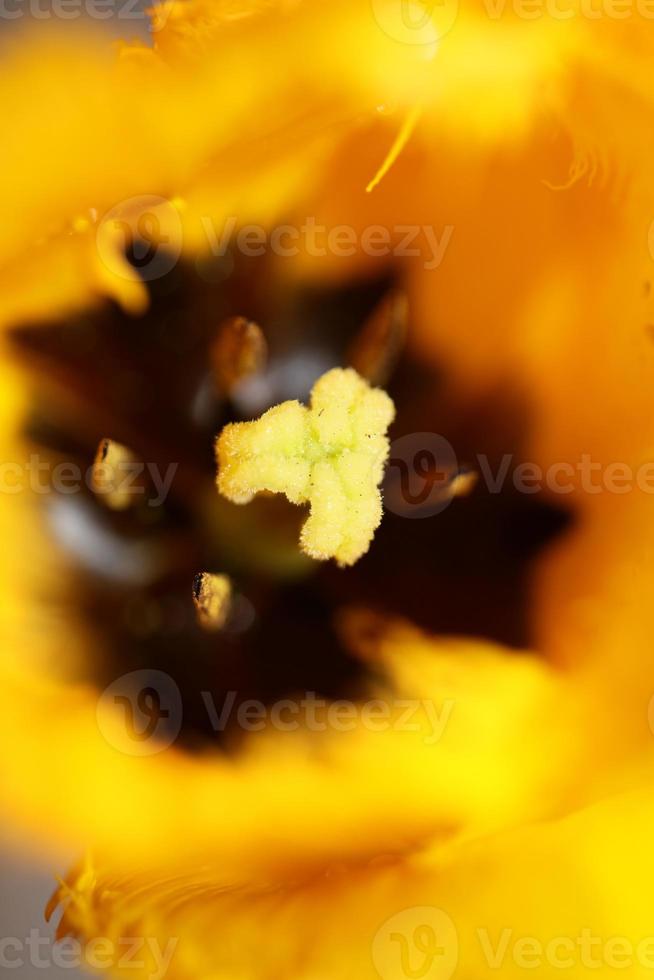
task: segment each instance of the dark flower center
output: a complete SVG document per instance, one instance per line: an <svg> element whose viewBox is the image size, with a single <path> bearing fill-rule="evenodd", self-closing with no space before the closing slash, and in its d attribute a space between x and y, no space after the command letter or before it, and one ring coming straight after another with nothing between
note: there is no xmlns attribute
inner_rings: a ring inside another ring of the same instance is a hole
<svg viewBox="0 0 654 980"><path fill-rule="evenodd" d="M42 497L57 544L66 549L76 571L69 616L92 626L99 642L88 662L88 675L101 688L130 671L149 669L169 672L181 690L184 708L183 742L189 747L216 739L201 692L209 692L217 704L232 690L238 699L255 698L267 703L292 694L315 692L320 697L359 696L365 689L367 667L346 649L336 627L337 613L353 605L409 619L430 632L476 636L520 647L530 644L529 571L541 548L566 526L569 516L536 494L519 494L509 478L496 494L481 480L469 495L420 520L388 511L366 556L348 570L307 560L297 552L298 528L305 514L282 498L262 497L242 509L222 500L216 492L213 440L225 422L251 417L287 398L305 399L315 378L330 366L341 364L367 317L390 286L389 278L330 290L282 288L265 260L242 260L224 281L204 265L181 267L150 284L151 309L136 320L112 305L53 324L23 325L11 335L17 355L42 380L25 433L38 455L89 467L102 438L116 439L161 473L176 464L169 494L158 507L142 502L122 512L111 511L86 487L72 495L47 494ZM398 409L391 440L413 433L436 433L448 440L461 463L472 465L481 453L496 474L506 453L519 463L528 413L518 390L509 384L474 404L460 404L446 392L445 378L423 365L408 345L387 387ZM221 397L210 375L211 345L220 321L239 314L262 325L270 356L265 371L230 398ZM207 632L196 622L192 582L203 571L228 574L249 611L225 631Z"/></svg>

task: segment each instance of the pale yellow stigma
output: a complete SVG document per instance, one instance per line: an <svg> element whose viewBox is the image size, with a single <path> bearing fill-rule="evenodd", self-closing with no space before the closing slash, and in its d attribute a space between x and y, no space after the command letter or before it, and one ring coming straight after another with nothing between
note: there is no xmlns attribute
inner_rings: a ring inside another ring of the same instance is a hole
<svg viewBox="0 0 654 980"><path fill-rule="evenodd" d="M196 610L198 621L203 628L212 631L221 629L228 619L231 607L232 591L231 581L228 576L203 572L195 576L193 587L193 598Z"/></svg>
<svg viewBox="0 0 654 980"><path fill-rule="evenodd" d="M379 488L389 448L386 432L395 414L393 402L383 390L373 388L352 369L336 369L326 372L314 385L309 408L296 401L288 401L272 408L256 421L226 425L216 442L219 492L235 503L246 504L260 491L285 494L295 504L310 503L310 514L302 529L299 545L306 554L320 560L334 558L342 565L352 565L367 551L382 517L382 502Z"/></svg>

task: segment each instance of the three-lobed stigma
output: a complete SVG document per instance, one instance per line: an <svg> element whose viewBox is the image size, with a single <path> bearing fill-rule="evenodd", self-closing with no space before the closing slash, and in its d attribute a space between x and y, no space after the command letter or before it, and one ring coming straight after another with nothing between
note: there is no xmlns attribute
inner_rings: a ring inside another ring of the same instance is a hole
<svg viewBox="0 0 654 980"><path fill-rule="evenodd" d="M218 467L217 485L220 493L234 503L247 504L260 491L284 493L293 504L310 503L310 514L301 531L300 546L306 554L318 560L334 559L342 566L354 564L368 549L382 516L382 501L379 487L389 451L387 430L395 415L394 403L383 390L371 387L355 370L337 368L326 372L314 385L308 407L295 400L287 401L268 410L256 421L226 425L215 442Z"/></svg>

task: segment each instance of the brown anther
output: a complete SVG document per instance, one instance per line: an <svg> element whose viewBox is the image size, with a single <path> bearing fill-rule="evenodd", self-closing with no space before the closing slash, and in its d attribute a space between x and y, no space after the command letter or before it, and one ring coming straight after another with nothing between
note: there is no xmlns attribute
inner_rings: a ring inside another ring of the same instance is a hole
<svg viewBox="0 0 654 980"><path fill-rule="evenodd" d="M462 470L455 474L448 486L448 492L451 497L460 497L467 496L475 486L478 480L478 473L471 470Z"/></svg>
<svg viewBox="0 0 654 980"><path fill-rule="evenodd" d="M373 385L384 385L390 376L403 348L407 331L408 305L406 296L402 291L394 290L386 295L375 308L360 331L351 344L346 356L347 362Z"/></svg>
<svg viewBox="0 0 654 980"><path fill-rule="evenodd" d="M227 621L230 612L232 599L232 589L231 582L228 576L203 572L196 574L193 583L193 598L199 623L205 630L214 631L222 629Z"/></svg>
<svg viewBox="0 0 654 980"><path fill-rule="evenodd" d="M210 349L211 365L215 380L221 394L229 394L237 383L252 375L261 371L265 365L267 357L267 344L261 328L254 322L240 316L235 316L222 321Z"/></svg>
<svg viewBox="0 0 654 980"><path fill-rule="evenodd" d="M123 510L142 499L143 487L138 485L135 478L141 475L142 467L133 452L125 446L111 439L105 438L100 441L94 461L92 473L92 489L107 507L114 510Z"/></svg>

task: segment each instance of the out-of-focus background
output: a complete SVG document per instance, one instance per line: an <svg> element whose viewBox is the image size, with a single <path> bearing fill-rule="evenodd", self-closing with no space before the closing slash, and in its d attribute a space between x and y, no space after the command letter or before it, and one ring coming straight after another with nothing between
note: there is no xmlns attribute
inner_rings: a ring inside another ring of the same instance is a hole
<svg viewBox="0 0 654 980"><path fill-rule="evenodd" d="M50 980L74 980L83 974L73 966L57 966L55 961L66 962L65 945L61 954L57 953L53 962L53 923L47 924L44 919L44 911L48 900L56 885L55 874L64 872L65 868L48 868L34 860L5 848L0 851L0 976L4 974L25 980L42 980L46 977Z"/></svg>
<svg viewBox="0 0 654 980"><path fill-rule="evenodd" d="M45 906L56 885L55 875L66 873L67 865L49 867L29 856L0 845L0 976L5 974L24 980L51 980L74 980L85 974L71 965L57 966L52 957L54 926L44 921ZM111 4L94 5L93 0L67 0L66 4L54 0L0 0L0 59L5 48L22 42L34 27L41 32L45 29L74 31L78 28L90 26L105 33L112 38L149 38L148 18L144 10L151 5L147 0L116 0ZM35 941L27 945L31 935ZM97 9L101 16L92 16ZM65 947L62 962L66 959Z"/></svg>

